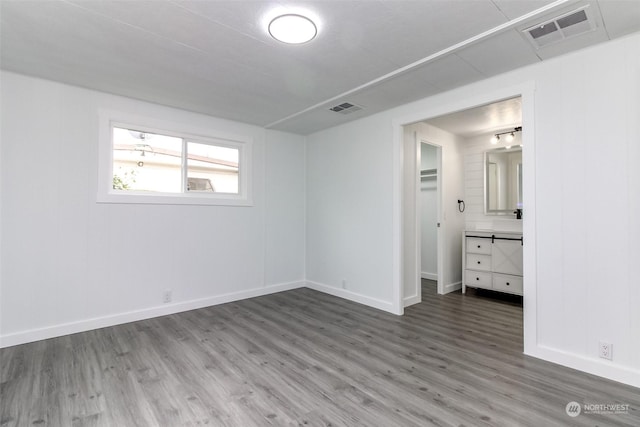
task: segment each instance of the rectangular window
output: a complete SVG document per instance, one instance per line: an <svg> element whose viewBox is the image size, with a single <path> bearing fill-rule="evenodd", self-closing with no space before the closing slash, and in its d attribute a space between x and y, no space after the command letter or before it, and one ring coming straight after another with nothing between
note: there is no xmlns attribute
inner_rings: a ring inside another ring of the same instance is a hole
<svg viewBox="0 0 640 427"><path fill-rule="evenodd" d="M237 148L212 145L195 142L187 142L187 191L193 191L216 192L238 194L238 175L239 151Z"/></svg>
<svg viewBox="0 0 640 427"><path fill-rule="evenodd" d="M198 204L250 205L248 182L250 144L246 141L192 135L187 133L163 130L142 126L109 121L109 151L101 149L101 157L108 156L107 160L101 158L101 165L107 164L108 175L105 183L105 174L102 170L98 202L127 203Z"/></svg>
<svg viewBox="0 0 640 427"><path fill-rule="evenodd" d="M181 193L183 188L182 179L183 140L179 138L117 127L113 127L113 151L112 155L113 167L113 190L129 192Z"/></svg>

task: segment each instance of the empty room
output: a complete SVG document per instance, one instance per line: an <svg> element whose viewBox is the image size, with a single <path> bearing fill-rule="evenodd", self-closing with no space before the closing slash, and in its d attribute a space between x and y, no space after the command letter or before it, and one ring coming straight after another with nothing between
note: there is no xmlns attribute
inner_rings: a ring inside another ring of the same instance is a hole
<svg viewBox="0 0 640 427"><path fill-rule="evenodd" d="M0 426L25 426L639 426L640 422L640 239L640 0L334 0L297 1L137 0L0 0Z"/></svg>

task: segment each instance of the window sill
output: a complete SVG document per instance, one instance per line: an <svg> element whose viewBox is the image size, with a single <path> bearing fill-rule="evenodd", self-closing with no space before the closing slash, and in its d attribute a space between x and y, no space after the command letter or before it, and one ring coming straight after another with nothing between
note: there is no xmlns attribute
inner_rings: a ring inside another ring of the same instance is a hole
<svg viewBox="0 0 640 427"><path fill-rule="evenodd" d="M97 198L97 203L122 204L145 204L168 205L198 205L221 206L253 206L253 201L249 198L231 194L223 194L221 193L213 195L193 194L151 194L111 193L99 194Z"/></svg>

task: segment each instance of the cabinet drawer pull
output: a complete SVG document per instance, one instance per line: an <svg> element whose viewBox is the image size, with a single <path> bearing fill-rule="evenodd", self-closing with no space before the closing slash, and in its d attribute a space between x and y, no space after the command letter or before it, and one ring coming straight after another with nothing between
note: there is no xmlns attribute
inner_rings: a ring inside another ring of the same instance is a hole
<svg viewBox="0 0 640 427"><path fill-rule="evenodd" d="M481 262L479 261L477 261L477 264L481 264Z"/></svg>
<svg viewBox="0 0 640 427"><path fill-rule="evenodd" d="M510 283L508 282L505 283L507 284L505 285L510 286Z"/></svg>
<svg viewBox="0 0 640 427"><path fill-rule="evenodd" d="M479 281L480 280L479 277L476 277L476 280Z"/></svg>
<svg viewBox="0 0 640 427"><path fill-rule="evenodd" d="M477 245L477 248L480 249L481 247L481 245Z"/></svg>

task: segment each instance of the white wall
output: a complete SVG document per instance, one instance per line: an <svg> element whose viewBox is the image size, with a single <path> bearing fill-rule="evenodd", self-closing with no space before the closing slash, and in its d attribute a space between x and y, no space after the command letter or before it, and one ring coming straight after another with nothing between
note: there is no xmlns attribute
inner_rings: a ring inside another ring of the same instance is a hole
<svg viewBox="0 0 640 427"><path fill-rule="evenodd" d="M391 156L392 141L381 136L378 132L387 133L392 129L390 122L379 122L376 115L347 125L326 130L307 137L307 221L306 270L308 286L383 309L392 311L392 273L389 260L393 257L392 248L387 244L392 238L392 207L390 201L392 185Z"/></svg>
<svg viewBox="0 0 640 427"><path fill-rule="evenodd" d="M276 285L282 283L303 281L305 277L304 264L305 242L304 238L305 228L305 144L300 136L276 131L268 130L266 134L266 146L265 161L266 165L265 192L265 281L266 285Z"/></svg>
<svg viewBox="0 0 640 427"><path fill-rule="evenodd" d="M0 335L4 346L193 308L299 286L304 278L304 138L247 125L9 73L2 72L2 225ZM253 207L96 204L98 151L98 109L117 110L224 133L251 137L254 142L253 182L255 203ZM173 290L173 304L162 304L162 291Z"/></svg>
<svg viewBox="0 0 640 427"><path fill-rule="evenodd" d="M485 215L484 210L484 152L507 144L491 145L490 138L494 134L490 133L466 139L462 145L464 161L464 172L465 202L466 206L465 213L465 226L467 230L486 229L505 231L522 231L522 220L515 220L515 215ZM511 145L518 145L522 143L521 133L516 133L515 138ZM526 194L524 194L524 212L526 216Z"/></svg>
<svg viewBox="0 0 640 427"><path fill-rule="evenodd" d="M525 198L535 204L526 208L524 230L534 234L524 237L535 242L536 252L528 255L534 269L527 272L529 294L525 296L525 321L535 321L526 325L525 333L531 341L527 351L533 355L631 384L640 385L640 288L634 261L640 257L640 152L640 35L636 34L476 83L309 136L307 151L307 198L319 212L307 215L307 276L336 287L347 269L358 277L356 287L359 299L376 298L396 308L401 264L397 255L400 247L394 233L401 199L394 191L395 168L399 163L392 141L402 138L395 129L405 118L420 115L427 118L450 111L472 107L467 100L491 94L506 94L511 86L535 85L535 102L523 106L523 115L535 117L535 128L529 133L536 143L525 154ZM597 358L598 340L613 342L614 360L610 362ZM535 160L535 170L526 170L527 156ZM529 199L526 192L532 190L536 199ZM368 191L367 183L375 186L375 191Z"/></svg>

